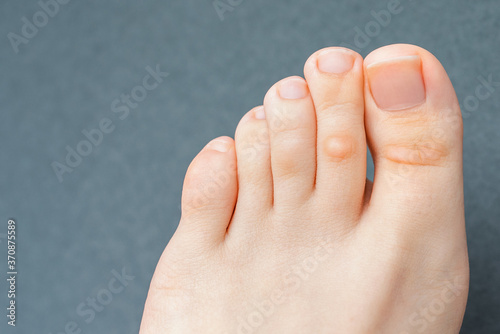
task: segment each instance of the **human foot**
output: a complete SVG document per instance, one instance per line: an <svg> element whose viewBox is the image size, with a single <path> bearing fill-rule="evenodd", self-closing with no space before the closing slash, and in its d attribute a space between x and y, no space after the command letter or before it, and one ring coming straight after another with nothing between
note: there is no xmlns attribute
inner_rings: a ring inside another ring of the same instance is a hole
<svg viewBox="0 0 500 334"><path fill-rule="evenodd" d="M460 111L451 83L439 62L427 51L411 45L392 45L375 51L364 60L350 49L330 48L314 53L305 65L305 80L295 77L282 80L270 89L262 107L256 108L243 117L236 131L236 141L223 136L208 144L193 161L187 173L183 193L181 222L160 260L151 284L141 326L142 333L458 333L462 320L468 292L468 262L464 224L462 178L462 127ZM367 143L374 157L375 175L373 184L365 179Z"/></svg>

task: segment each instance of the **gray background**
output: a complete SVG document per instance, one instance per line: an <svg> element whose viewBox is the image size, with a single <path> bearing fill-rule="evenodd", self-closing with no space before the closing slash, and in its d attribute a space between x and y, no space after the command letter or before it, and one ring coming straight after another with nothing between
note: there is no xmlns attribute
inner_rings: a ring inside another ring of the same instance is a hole
<svg viewBox="0 0 500 334"><path fill-rule="evenodd" d="M363 29L373 18L369 11L385 9L388 1L244 1L220 20L210 0L168 1L72 1L60 7L58 13L15 53L7 36L10 31L20 35L23 15L30 19L41 8L36 0L28 1L1 1L0 6L0 150L2 157L0 168L0 223L1 274L0 305L6 306L5 263L7 219L13 217L18 223L18 328L7 328L3 310L0 327L1 333L60 333L69 321L75 321L85 333L133 333L138 331L145 297L156 262L178 223L182 179L189 162L208 140L219 135L232 135L239 119L247 110L261 103L266 90L277 80L290 75L302 75L303 62L317 49L333 45L355 45L355 27ZM472 279L463 333L498 333L500 306L500 178L497 170L500 165L500 87L496 87L490 98L465 108L465 172L466 212ZM442 61L454 84L461 103L473 101L479 76L500 81L500 37L499 31L500 3L496 0L475 1L461 0L413 1L400 0L404 9L358 50L364 56L379 46L400 42L417 44L431 51ZM102 118L112 119L115 128L60 184L51 167L53 161L64 162L67 144L73 148L83 139L82 130L96 128ZM112 101L141 83L147 66L157 66L171 75L122 121L110 110ZM110 281L113 269L120 271L124 266L136 278L89 323L76 313L76 307L88 297L95 297Z"/></svg>

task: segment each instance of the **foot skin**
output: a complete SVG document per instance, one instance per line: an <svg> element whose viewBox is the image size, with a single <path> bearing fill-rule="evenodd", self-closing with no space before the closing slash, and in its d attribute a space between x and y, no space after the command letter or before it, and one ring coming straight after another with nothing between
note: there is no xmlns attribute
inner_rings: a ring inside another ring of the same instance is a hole
<svg viewBox="0 0 500 334"><path fill-rule="evenodd" d="M413 45L392 45L374 51L364 60L352 50L329 48L314 53L305 65L305 78L291 77L278 82L267 93L263 105L252 110L243 117L236 131L235 140L225 137L214 139L195 158L186 174L182 202L182 216L178 229L161 257L151 284L141 326L142 333L459 333L467 299L469 274L464 219L462 175L462 120L455 93L443 67L431 53ZM366 180L366 145L373 154L375 166L374 183Z"/></svg>

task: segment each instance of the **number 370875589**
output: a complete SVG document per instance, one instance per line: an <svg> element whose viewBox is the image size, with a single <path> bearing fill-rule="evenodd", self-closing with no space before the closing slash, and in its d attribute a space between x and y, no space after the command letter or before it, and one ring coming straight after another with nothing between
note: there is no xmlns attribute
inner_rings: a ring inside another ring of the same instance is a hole
<svg viewBox="0 0 500 334"><path fill-rule="evenodd" d="M8 233L7 238L8 244L7 249L8 247L8 265L10 270L12 270L15 268L16 260L15 262L16 246L16 242L15 244L16 236L16 224L14 220L9 220L8 223Z"/></svg>

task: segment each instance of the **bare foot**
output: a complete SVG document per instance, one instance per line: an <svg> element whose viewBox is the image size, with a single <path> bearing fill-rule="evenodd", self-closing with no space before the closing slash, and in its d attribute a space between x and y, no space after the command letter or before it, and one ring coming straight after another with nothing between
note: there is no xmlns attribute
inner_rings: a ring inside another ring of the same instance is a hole
<svg viewBox="0 0 500 334"><path fill-rule="evenodd" d="M264 104L245 115L238 126L235 138L221 137L210 142L193 161L187 173L183 192L181 221L159 262L151 284L141 326L142 333L459 333L467 299L469 274L464 221L462 174L462 120L454 90L441 64L427 51L412 45L392 45L374 51L364 60L355 52L340 48L329 48L314 53L305 65L305 78L291 77L278 82L267 93ZM374 182L366 181L366 147L368 143L376 164Z"/></svg>

